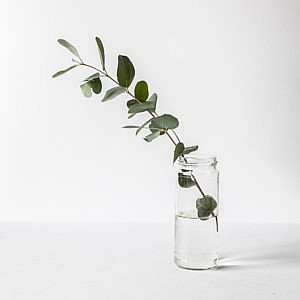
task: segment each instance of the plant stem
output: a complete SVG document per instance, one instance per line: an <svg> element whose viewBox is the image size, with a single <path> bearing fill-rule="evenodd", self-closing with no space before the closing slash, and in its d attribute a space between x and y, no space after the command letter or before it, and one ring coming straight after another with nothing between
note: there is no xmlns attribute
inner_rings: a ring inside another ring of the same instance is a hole
<svg viewBox="0 0 300 300"><path fill-rule="evenodd" d="M219 229L218 220L218 216L216 216L212 211L212 216L215 217L216 225L216 230L218 233Z"/></svg>
<svg viewBox="0 0 300 300"><path fill-rule="evenodd" d="M97 71L114 82L116 85L121 86L117 80L116 80L108 74L106 70L101 70L91 65L84 63L80 58L80 62L73 60L80 65L88 67ZM205 194L200 186L198 182L193 174L191 174L196 186L200 192L203 197L205 197ZM125 88L125 92L129 95L136 101L141 104L141 101L136 98L128 89L129 88ZM167 130L166 134L175 147L177 144ZM218 233L218 217L212 212L213 217L215 217L216 223L216 229ZM179 137L175 131L176 130L171 129L171 131L175 136L178 142L180 142L180 141ZM160 117L158 116L160 115L155 112L149 112L149 114L153 117ZM184 158L186 162L187 162L185 158ZM182 156L184 157L183 153Z"/></svg>
<svg viewBox="0 0 300 300"><path fill-rule="evenodd" d="M203 197L205 197L205 195L198 182L193 174L191 174L191 178L192 177L194 181L196 186L200 192Z"/></svg>

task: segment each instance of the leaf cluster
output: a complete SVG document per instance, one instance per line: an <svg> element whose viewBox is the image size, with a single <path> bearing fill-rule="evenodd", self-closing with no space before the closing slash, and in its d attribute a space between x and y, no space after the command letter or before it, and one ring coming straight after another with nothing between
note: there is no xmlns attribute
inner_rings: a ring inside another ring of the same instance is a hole
<svg viewBox="0 0 300 300"><path fill-rule="evenodd" d="M102 83L100 79L100 75L99 73L95 73L84 80L83 84L80 85L81 90L84 96L89 98L90 97L92 96L92 91L96 94L100 94L102 90Z"/></svg>

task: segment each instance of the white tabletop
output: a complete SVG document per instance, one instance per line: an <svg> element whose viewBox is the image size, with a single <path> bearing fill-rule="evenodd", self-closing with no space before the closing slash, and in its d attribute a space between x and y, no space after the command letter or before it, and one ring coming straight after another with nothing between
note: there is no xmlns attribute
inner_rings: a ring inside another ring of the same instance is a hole
<svg viewBox="0 0 300 300"><path fill-rule="evenodd" d="M97 223L69 224L52 223L0 223L0 299L7 300L63 300L142 299L239 299L300 299L300 224L221 224L221 234L222 246L220 267L212 271L191 271L178 268L173 262L173 225L168 223Z"/></svg>

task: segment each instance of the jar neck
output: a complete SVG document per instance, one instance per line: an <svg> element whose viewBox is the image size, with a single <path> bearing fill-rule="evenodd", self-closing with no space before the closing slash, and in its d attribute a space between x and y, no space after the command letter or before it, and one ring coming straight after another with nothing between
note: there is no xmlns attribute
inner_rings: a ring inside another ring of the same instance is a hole
<svg viewBox="0 0 300 300"><path fill-rule="evenodd" d="M182 169L207 168L214 167L212 168L216 167L217 163L217 159L216 156L211 155L207 155L201 154L203 155L193 156L189 156L179 157L178 164L178 166Z"/></svg>

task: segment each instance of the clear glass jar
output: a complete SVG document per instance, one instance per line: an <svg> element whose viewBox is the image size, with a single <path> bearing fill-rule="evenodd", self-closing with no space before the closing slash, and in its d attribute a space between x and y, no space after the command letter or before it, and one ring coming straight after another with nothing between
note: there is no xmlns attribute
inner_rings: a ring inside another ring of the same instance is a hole
<svg viewBox="0 0 300 300"><path fill-rule="evenodd" d="M217 267L218 253L217 255L219 240L218 232L219 182L219 173L216 167L217 161L215 156L202 155L197 157L185 156L178 159L178 169L176 181L177 191L177 196L175 210L175 243L174 262L180 267L190 269L207 269Z"/></svg>

